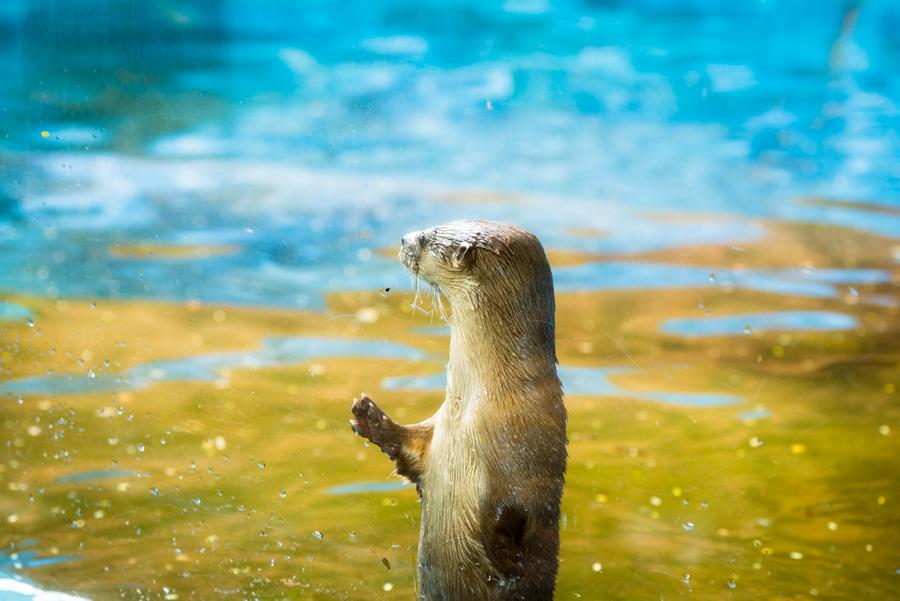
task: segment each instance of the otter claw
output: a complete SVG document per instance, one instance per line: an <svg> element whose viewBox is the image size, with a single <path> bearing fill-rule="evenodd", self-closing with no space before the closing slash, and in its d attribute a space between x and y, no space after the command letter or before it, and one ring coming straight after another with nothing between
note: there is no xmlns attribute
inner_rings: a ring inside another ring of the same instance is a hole
<svg viewBox="0 0 900 601"><path fill-rule="evenodd" d="M399 428L367 395L362 394L359 399L354 399L351 409L355 419L351 420L350 424L353 432L379 446L393 460L398 454L400 442L397 438Z"/></svg>

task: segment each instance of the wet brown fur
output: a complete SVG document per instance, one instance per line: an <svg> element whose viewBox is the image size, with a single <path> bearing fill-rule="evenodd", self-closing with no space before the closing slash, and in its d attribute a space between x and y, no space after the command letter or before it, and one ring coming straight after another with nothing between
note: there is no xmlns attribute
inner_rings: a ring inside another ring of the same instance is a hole
<svg viewBox="0 0 900 601"><path fill-rule="evenodd" d="M557 568L559 512L566 461L566 414L556 370L553 284L544 250L535 236L513 225L463 220L405 236L400 256L407 268L439 290L451 304L451 345L446 399L436 414L427 420L407 427L394 423L365 395L353 402L353 431L377 444L396 464L397 472L416 484L422 503L418 574L418 598L427 601L535 601L552 599Z"/></svg>

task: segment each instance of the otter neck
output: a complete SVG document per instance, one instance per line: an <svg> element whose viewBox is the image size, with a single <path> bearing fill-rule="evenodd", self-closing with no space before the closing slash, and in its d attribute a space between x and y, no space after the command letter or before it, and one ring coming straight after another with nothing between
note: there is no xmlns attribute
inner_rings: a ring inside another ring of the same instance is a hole
<svg viewBox="0 0 900 601"><path fill-rule="evenodd" d="M451 396L465 400L471 399L510 398L510 393L528 393L537 388L544 389L548 386L558 388L552 315L538 314L534 312L497 311L464 303L452 303L450 354L448 369L448 392Z"/></svg>

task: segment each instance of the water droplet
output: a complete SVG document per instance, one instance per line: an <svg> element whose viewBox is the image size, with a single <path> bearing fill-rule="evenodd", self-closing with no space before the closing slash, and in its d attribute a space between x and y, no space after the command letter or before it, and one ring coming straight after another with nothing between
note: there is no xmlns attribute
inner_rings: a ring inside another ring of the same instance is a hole
<svg viewBox="0 0 900 601"><path fill-rule="evenodd" d="M737 585L735 581L733 580L728 580L727 583L728 588L732 590L736 589Z"/></svg>
<svg viewBox="0 0 900 601"><path fill-rule="evenodd" d="M382 587L385 592L389 592L394 589L393 588L393 584L390 582L385 582Z"/></svg>
<svg viewBox="0 0 900 601"><path fill-rule="evenodd" d="M202 502L200 498L194 498L193 500L192 498L192 503L196 506L201 506L202 504Z"/></svg>
<svg viewBox="0 0 900 601"><path fill-rule="evenodd" d="M154 488L156 487L150 489L150 494L154 496L159 496L160 493L158 489L158 488Z"/></svg>
<svg viewBox="0 0 900 601"><path fill-rule="evenodd" d="M692 522L689 521L681 525L681 528L686 531L690 531L694 530L695 526L696 525Z"/></svg>
<svg viewBox="0 0 900 601"><path fill-rule="evenodd" d="M258 462L257 464L260 470L261 469L265 469L266 465L265 462Z"/></svg>
<svg viewBox="0 0 900 601"><path fill-rule="evenodd" d="M324 539L324 535L321 531L315 530L317 531L313 531L313 537L319 540L323 540Z"/></svg>
<svg viewBox="0 0 900 601"><path fill-rule="evenodd" d="M288 495L287 494L286 490L281 490L279 493L280 498L284 498Z"/></svg>
<svg viewBox="0 0 900 601"><path fill-rule="evenodd" d="M87 371L87 376L91 379L95 379L96 377L96 375L92 368L91 370L90 367Z"/></svg>
<svg viewBox="0 0 900 601"><path fill-rule="evenodd" d="M752 329L750 325L745 325L743 328L743 333L749 335L752 331Z"/></svg>
<svg viewBox="0 0 900 601"><path fill-rule="evenodd" d="M244 230L247 234L252 235L254 232L253 228L247 227L245 227Z"/></svg>
<svg viewBox="0 0 900 601"><path fill-rule="evenodd" d="M28 327L33 328L34 326L34 321L30 318L26 318L25 323L26 323Z"/></svg>
<svg viewBox="0 0 900 601"><path fill-rule="evenodd" d="M598 573L602 571L602 564L599 562L594 562L592 565L592 571Z"/></svg>
<svg viewBox="0 0 900 601"><path fill-rule="evenodd" d="M715 283L716 281L716 274L712 272L708 274L708 279L710 283Z"/></svg>
<svg viewBox="0 0 900 601"><path fill-rule="evenodd" d="M803 553L796 551L794 551L789 554L790 558L796 560L800 560L804 557Z"/></svg>
<svg viewBox="0 0 900 601"><path fill-rule="evenodd" d="M854 297L858 297L859 293L858 292L854 287L850 286L849 289L850 294Z"/></svg>

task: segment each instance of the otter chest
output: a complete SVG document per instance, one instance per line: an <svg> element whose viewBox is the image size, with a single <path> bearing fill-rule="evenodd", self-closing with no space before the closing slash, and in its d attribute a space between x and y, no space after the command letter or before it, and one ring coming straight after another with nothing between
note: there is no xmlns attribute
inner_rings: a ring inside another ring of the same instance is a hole
<svg viewBox="0 0 900 601"><path fill-rule="evenodd" d="M449 396L436 417L435 425L427 467L423 476L423 497L422 530L426 545L430 542L458 555L470 555L477 540L479 508L484 497L487 485L483 462L484 454L480 446L483 425L478 423L478 414L471 405L459 399L454 399Z"/></svg>

